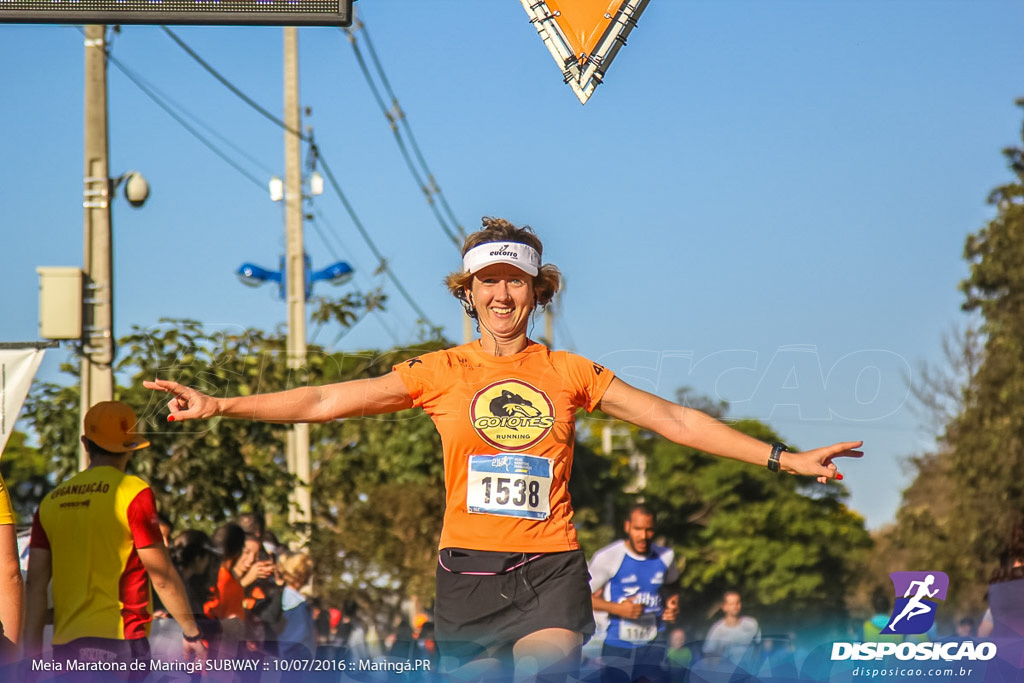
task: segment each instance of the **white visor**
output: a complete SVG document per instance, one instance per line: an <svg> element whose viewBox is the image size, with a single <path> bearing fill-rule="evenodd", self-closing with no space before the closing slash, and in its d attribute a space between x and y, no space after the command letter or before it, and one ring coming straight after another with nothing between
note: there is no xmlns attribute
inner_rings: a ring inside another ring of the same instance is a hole
<svg viewBox="0 0 1024 683"><path fill-rule="evenodd" d="M532 276L537 276L542 261L537 250L527 244L511 242L491 242L478 245L469 250L463 257L464 272L475 273L490 265L498 263L506 263L514 266Z"/></svg>

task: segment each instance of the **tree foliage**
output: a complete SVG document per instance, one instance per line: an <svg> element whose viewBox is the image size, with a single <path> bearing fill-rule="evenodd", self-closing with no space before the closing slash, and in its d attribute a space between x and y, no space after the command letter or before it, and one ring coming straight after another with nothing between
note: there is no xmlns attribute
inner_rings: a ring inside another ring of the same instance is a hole
<svg viewBox="0 0 1024 683"><path fill-rule="evenodd" d="M290 371L285 358L286 337L253 329L206 330L199 322L165 320L151 328L136 329L119 341L117 376L127 381L115 390L115 397L133 406L152 445L133 456L128 469L151 483L159 508L170 516L178 529L189 527L208 530L247 511L266 514L271 528L290 541L298 531L287 526L289 495L297 484L286 468L285 443L288 426L221 418L168 425L164 395L144 389L141 381L156 377L172 379L215 396L244 395L377 376L388 371L392 364L439 346L439 342L383 353L329 353L311 345L304 367ZM363 602L378 607L395 595L432 594L433 563L426 559L435 551L443 507L443 484L440 442L428 418L417 410L392 416L347 420L312 426L310 438L314 521L312 547L320 591L339 600L358 591ZM34 385L25 412L39 440L39 450L56 482L71 475L77 466L80 425L77 386ZM34 508L42 494L28 502Z"/></svg>
<svg viewBox="0 0 1024 683"><path fill-rule="evenodd" d="M853 589L872 544L861 517L844 506L847 492L843 484L820 485L812 478L777 475L751 465L707 454L633 427L627 429L632 448L646 457L645 487L631 495L625 492L634 477L627 454L621 450L601 451L601 430L609 422L599 414L585 422L581 434L592 455L578 456L573 478L579 477L579 465L600 459L601 474L587 473L598 482L590 487L598 495L578 496L579 487L572 492L577 515L606 513L593 535L621 537L621 522L630 504L642 499L658 513L656 541L674 547L680 566L682 620L700 632L725 589L740 589L748 612L755 613L765 627L788 631L794 627L819 628L826 624L840 626L847 616L846 596ZM781 440L769 427L757 421L745 420L732 424L741 431L766 442ZM678 397L687 405L708 408L721 415L725 407L682 388Z"/></svg>
<svg viewBox="0 0 1024 683"><path fill-rule="evenodd" d="M704 614L726 588L737 587L766 623L799 614L802 622L841 615L849 579L868 540L862 520L843 506L845 490L766 471L671 444L652 434L596 413L581 421L570 488L581 542L588 555L620 535L623 512L640 495L660 509L659 533L685 560L683 605L692 618ZM286 471L284 447L287 426L218 418L202 422L166 423L165 395L143 389L143 379L169 378L216 396L248 395L296 387L380 376L397 363L446 344L436 339L411 348L359 353L329 353L311 345L305 365L297 371L287 368L284 336L251 329L206 330L198 321L164 321L121 338L117 374L124 382L115 395L135 408L153 445L133 457L130 468L151 483L159 505L179 527L211 528L246 511L266 513L272 529L286 540L296 538L287 521L289 493L297 483ZM436 550L444 509L443 462L439 437L430 419L419 409L396 414L313 425L310 429L314 526L310 531L317 592L332 604L354 598L375 615L395 613L400 597L416 597L429 606L433 596ZM72 474L77 464L79 425L77 387L42 384L34 387L25 412L39 439L41 456L58 480ZM778 438L763 423L744 421L736 427L767 442ZM611 425L631 446L604 452L602 433ZM646 489L637 489L636 452L647 456ZM713 410L722 409L685 391L682 397Z"/></svg>
<svg viewBox="0 0 1024 683"><path fill-rule="evenodd" d="M974 323L947 348L945 373L924 375L923 388L916 393L924 406L940 419L942 431L935 450L910 460L916 477L904 493L893 537L914 567L936 568L950 574L950 594L947 601L963 612L976 614L984 608L984 596L988 579L1010 539L1011 530L1024 508L1024 482L1016 474L1024 465L1024 235L1024 147L1011 147L1002 151L1013 176L1011 181L994 189L987 198L995 216L965 241L964 255L971 273L959 286L964 295L963 309L981 320L976 329Z"/></svg>
<svg viewBox="0 0 1024 683"><path fill-rule="evenodd" d="M39 449L28 446L26 433L19 431L12 431L0 461L0 474L10 495L19 526L28 524L40 500L53 486L49 472L47 459Z"/></svg>
<svg viewBox="0 0 1024 683"><path fill-rule="evenodd" d="M840 624L846 616L846 599L871 544L862 518L845 506L846 488L835 481L823 486L811 478L779 475L754 467L660 440L656 443L648 467L647 499L661 512L658 532L673 540L678 556L685 559L683 603L692 615L706 615L726 589L737 589L767 627L787 631L798 624L804 628L818 628L827 623ZM766 442L781 440L764 423L745 419L734 424L737 429Z"/></svg>
<svg viewBox="0 0 1024 683"><path fill-rule="evenodd" d="M988 224L967 238L964 255L970 266L970 275L961 287L965 297L964 309L980 313L985 341L982 361L966 389L965 407L947 428L946 439L949 443L949 465L960 481L960 493L953 505L951 532L958 546L984 561L996 558L1009 539L1009 532L1024 503L1024 482L1018 476L1008 476L1024 467L1024 271L1024 149L1014 146L1003 151L1015 179L995 189L987 199L997 213Z"/></svg>
<svg viewBox="0 0 1024 683"><path fill-rule="evenodd" d="M913 392L919 411L931 425L941 432L934 450L909 457L906 463L912 474L912 482L904 491L894 527L880 532L872 564L876 571L869 581L873 586L891 590L888 573L911 568L936 568L948 574L952 581L945 603L965 614L976 614L983 610L984 585L976 580L982 563L978 556L962 551L962 530L973 521L958 516L963 512L956 507L962 483L954 467L953 450L955 446L950 428L966 408L966 390L980 365L982 355L980 334L974 325L963 330L947 333L943 340L944 366L922 366ZM866 592L861 599L867 603Z"/></svg>

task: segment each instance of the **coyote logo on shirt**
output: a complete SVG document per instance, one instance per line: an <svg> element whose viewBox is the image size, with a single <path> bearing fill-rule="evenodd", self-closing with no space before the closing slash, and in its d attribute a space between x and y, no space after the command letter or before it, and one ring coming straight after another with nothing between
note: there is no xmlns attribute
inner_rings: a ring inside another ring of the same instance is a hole
<svg viewBox="0 0 1024 683"><path fill-rule="evenodd" d="M517 451L526 449L542 439L547 435L554 423L554 406L545 394L526 382L510 379L495 382L476 393L471 403L470 416L474 428L487 443L502 450Z"/></svg>
<svg viewBox="0 0 1024 683"><path fill-rule="evenodd" d="M527 417L537 417L541 415L540 411L532 405L532 403L521 396L503 388L500 396L496 397L490 401L489 408L492 415L496 417L516 416Z"/></svg>

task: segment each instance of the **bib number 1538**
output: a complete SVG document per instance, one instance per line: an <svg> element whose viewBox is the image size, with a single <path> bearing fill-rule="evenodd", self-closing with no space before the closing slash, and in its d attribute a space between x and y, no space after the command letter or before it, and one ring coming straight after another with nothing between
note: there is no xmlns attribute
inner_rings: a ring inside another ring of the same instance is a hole
<svg viewBox="0 0 1024 683"><path fill-rule="evenodd" d="M494 456L484 455L470 455L467 485L467 504L469 512L536 519L546 519L550 512L549 499L551 483L551 461L545 458L525 455L502 454Z"/></svg>

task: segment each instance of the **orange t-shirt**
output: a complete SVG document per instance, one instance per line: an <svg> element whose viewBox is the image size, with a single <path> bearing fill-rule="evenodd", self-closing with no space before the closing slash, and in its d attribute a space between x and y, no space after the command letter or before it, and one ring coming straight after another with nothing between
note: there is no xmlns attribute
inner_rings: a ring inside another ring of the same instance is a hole
<svg viewBox="0 0 1024 683"><path fill-rule="evenodd" d="M440 547L517 552L555 552L579 549L567 481L572 470L576 409L594 410L615 375L604 367L569 352L552 350L531 341L523 351L511 356L487 355L476 342L414 358L395 365L415 404L430 415L441 437L445 467L446 507Z"/></svg>
<svg viewBox="0 0 1024 683"><path fill-rule="evenodd" d="M244 614L244 602L245 596L244 589L238 580L233 576L228 563L223 563L219 566L215 596L204 604L204 612L206 616L212 619L242 618Z"/></svg>

